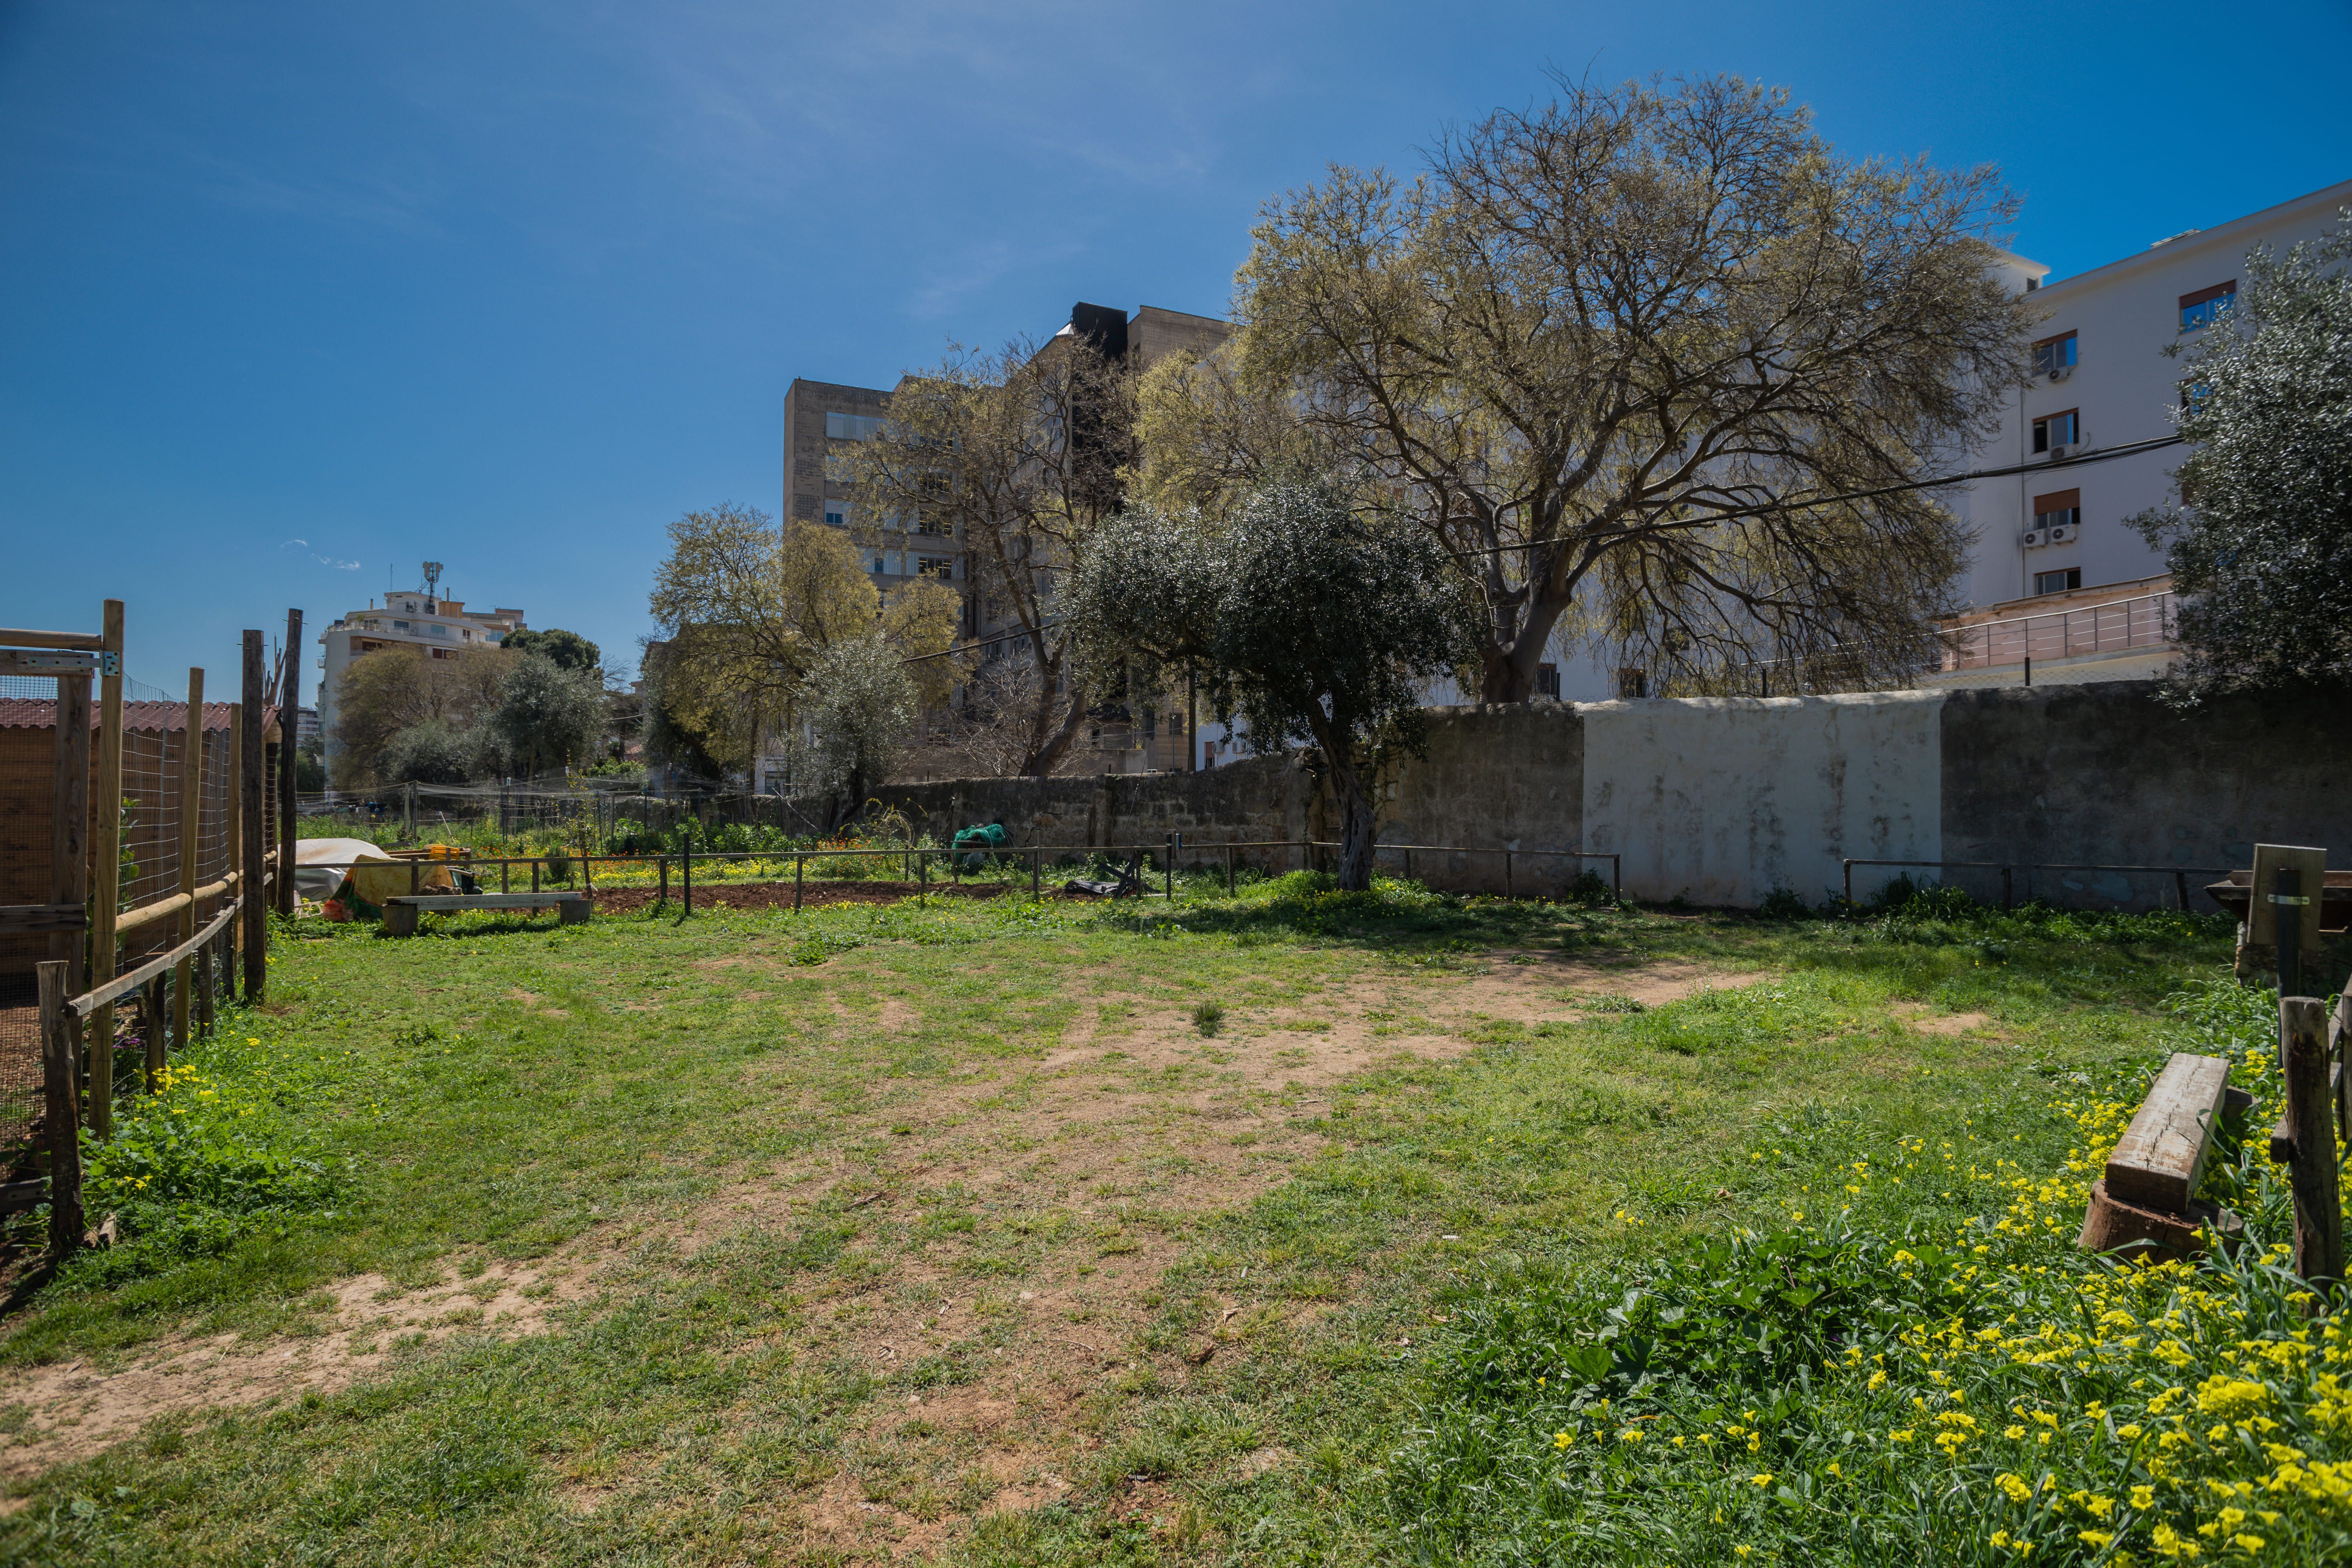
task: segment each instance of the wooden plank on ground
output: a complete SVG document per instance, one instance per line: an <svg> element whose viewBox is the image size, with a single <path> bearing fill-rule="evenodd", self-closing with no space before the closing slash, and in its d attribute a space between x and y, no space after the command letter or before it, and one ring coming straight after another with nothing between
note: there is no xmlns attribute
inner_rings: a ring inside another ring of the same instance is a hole
<svg viewBox="0 0 2352 1568"><path fill-rule="evenodd" d="M404 906L429 911L456 911L494 909L507 910L557 906L567 901L589 901L589 895L580 891L547 891L532 893L396 895L386 900L384 907Z"/></svg>
<svg viewBox="0 0 2352 1568"><path fill-rule="evenodd" d="M2224 1058L2173 1053L2144 1103L2107 1160L2104 1177L2108 1193L2127 1204L2178 1214L2187 1214L2218 1121L2228 1085L2229 1062Z"/></svg>

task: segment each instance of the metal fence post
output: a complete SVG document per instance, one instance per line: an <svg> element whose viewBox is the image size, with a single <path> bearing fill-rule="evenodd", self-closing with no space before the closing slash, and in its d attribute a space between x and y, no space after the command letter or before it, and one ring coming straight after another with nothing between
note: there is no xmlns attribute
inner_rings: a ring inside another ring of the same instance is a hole
<svg viewBox="0 0 2352 1568"><path fill-rule="evenodd" d="M1852 886L1852 876L1853 861L1849 858L1842 861L1843 885L1843 902L1847 909L1851 909L1853 903Z"/></svg>
<svg viewBox="0 0 2352 1568"><path fill-rule="evenodd" d="M2002 908L2004 912L2010 912L2013 907L2013 868L2004 865L2001 868L2002 894Z"/></svg>
<svg viewBox="0 0 2352 1568"><path fill-rule="evenodd" d="M793 908L796 913L802 910L803 895L805 856L795 854L795 886Z"/></svg>

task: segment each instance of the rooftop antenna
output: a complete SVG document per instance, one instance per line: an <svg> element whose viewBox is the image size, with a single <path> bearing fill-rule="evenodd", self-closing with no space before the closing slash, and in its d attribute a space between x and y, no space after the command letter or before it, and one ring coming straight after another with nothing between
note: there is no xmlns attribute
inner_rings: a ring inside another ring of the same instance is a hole
<svg viewBox="0 0 2352 1568"><path fill-rule="evenodd" d="M436 562L425 562L423 565L428 612L438 613L437 599L437 585L444 570L443 563Z"/></svg>

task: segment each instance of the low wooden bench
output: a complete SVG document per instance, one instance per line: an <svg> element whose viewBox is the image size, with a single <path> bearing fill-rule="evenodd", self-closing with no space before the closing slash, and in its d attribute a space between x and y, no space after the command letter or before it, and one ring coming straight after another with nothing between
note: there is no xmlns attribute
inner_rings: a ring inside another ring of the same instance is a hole
<svg viewBox="0 0 2352 1568"><path fill-rule="evenodd" d="M2243 1113L2252 1098L2228 1086L2230 1065L2226 1058L2174 1053L2094 1183L2080 1244L2094 1251L2152 1248L2168 1255L2186 1255L2201 1249L2200 1231L2209 1227L2228 1237L2242 1228L2239 1216L2194 1197L2215 1131L2225 1110Z"/></svg>
<svg viewBox="0 0 2352 1568"><path fill-rule="evenodd" d="M584 891L501 893L496 894L404 895L388 899L383 905L385 932L395 937L415 934L421 912L470 911L556 908L562 924L588 923L593 909L592 898Z"/></svg>

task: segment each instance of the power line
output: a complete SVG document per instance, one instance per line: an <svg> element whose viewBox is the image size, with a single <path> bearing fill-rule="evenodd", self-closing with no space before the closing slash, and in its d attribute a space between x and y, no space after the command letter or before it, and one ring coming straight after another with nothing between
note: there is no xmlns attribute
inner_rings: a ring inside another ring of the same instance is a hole
<svg viewBox="0 0 2352 1568"><path fill-rule="evenodd" d="M951 647L934 654L910 657L898 661L903 665L951 657L1003 642L1024 639L1034 635L1032 629L1024 629ZM1062 624L1058 622L1041 623L1034 631L1041 631L1054 629Z"/></svg>
<svg viewBox="0 0 2352 1568"><path fill-rule="evenodd" d="M1961 473L1801 501L1784 502L1721 511L1706 521L1727 521L1737 518L1802 510L1985 479L2051 471L2135 455L2180 444L2185 437L2173 435L2097 450L2073 457ZM935 653L900 659L902 666L951 657L999 643L1024 639L1034 634L1024 628ZM1564 542L1556 539L1458 551L1457 555L1493 555L1534 549ZM1042 623L1034 631L1054 630L1061 622Z"/></svg>
<svg viewBox="0 0 2352 1568"><path fill-rule="evenodd" d="M2182 443L2184 437L2175 435L2097 450L2078 456L1962 473L1801 501L1779 502L1756 507L1727 510L1701 521L1714 521L1807 510L1985 479L2046 472L2135 455ZM1554 539L1456 551L1457 555L1493 555L1533 549L1567 542Z"/></svg>

